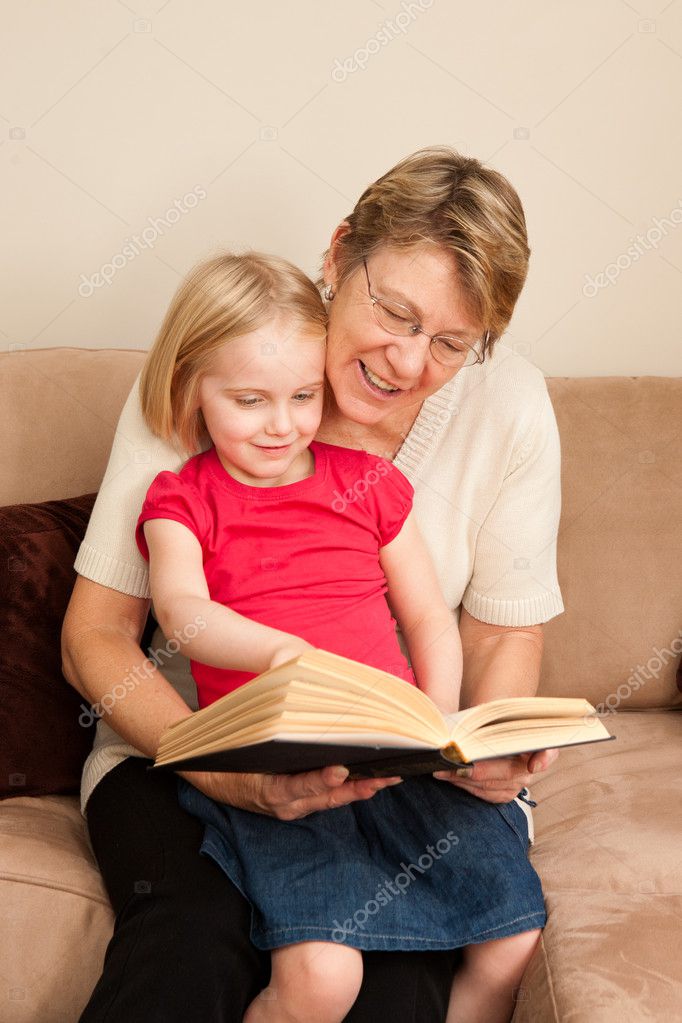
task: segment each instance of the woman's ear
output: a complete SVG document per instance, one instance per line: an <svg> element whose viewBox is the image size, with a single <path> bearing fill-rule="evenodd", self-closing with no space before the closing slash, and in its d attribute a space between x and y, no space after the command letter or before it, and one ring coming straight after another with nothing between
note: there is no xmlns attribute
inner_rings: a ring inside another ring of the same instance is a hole
<svg viewBox="0 0 682 1023"><path fill-rule="evenodd" d="M344 237L351 231L351 227L347 221L343 221L334 231L323 264L323 273L325 284L335 286L337 282L338 275L336 266L338 257L339 244Z"/></svg>

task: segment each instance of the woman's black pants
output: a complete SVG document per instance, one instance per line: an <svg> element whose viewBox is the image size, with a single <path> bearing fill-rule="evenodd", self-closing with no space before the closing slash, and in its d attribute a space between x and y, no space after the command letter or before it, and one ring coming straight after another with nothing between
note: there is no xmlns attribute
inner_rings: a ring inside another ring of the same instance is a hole
<svg viewBox="0 0 682 1023"><path fill-rule="evenodd" d="M247 1006L269 980L269 955L252 946L249 937L251 907L210 858L198 855L204 827L178 806L175 775L147 770L151 761L130 756L100 781L88 803L88 825L93 848L116 916L115 929L105 956L103 972L79 1023L240 1023ZM364 952L364 978L361 993L346 1019L348 1023L375 1023L383 1018L395 1023L442 1023L446 1014L451 977L459 955L455 952Z"/></svg>

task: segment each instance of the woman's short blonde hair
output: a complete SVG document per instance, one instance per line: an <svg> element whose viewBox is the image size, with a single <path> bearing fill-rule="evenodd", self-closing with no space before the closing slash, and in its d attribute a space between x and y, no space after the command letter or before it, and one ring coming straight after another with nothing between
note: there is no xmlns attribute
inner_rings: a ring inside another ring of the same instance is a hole
<svg viewBox="0 0 682 1023"><path fill-rule="evenodd" d="M290 262L275 256L252 251L239 255L224 253L204 261L191 270L176 292L142 371L140 390L142 410L147 423L154 434L172 443L184 452L197 451L206 428L198 404L200 377L207 372L214 353L226 343L260 328L274 316L282 316L303 328L303 334L318 340L325 338L327 323L326 311L317 287L305 274Z"/></svg>
<svg viewBox="0 0 682 1023"><path fill-rule="evenodd" d="M506 329L526 278L530 253L522 204L516 191L502 174L448 147L431 147L416 152L404 159L367 188L346 220L351 230L340 237L335 252L336 284L337 288L362 266L363 260L382 246L411 246L425 241L436 243L454 254L464 290L468 297L468 312L489 332L483 355Z"/></svg>

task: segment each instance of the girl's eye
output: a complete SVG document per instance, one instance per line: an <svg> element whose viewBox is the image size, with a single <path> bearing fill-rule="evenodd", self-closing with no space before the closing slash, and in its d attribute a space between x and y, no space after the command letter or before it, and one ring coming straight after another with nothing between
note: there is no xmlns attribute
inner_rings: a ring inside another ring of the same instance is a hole
<svg viewBox="0 0 682 1023"><path fill-rule="evenodd" d="M245 398L236 398L235 400L240 407L248 408L252 408L260 404L262 400L258 397L247 397ZM315 396L315 392L299 392L293 396L294 400L299 403L303 403L312 400Z"/></svg>

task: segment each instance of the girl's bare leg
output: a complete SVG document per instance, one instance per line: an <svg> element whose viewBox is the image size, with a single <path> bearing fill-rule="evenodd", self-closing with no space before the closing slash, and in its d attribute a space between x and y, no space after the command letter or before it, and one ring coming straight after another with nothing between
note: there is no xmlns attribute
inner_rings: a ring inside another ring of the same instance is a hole
<svg viewBox="0 0 682 1023"><path fill-rule="evenodd" d="M515 1007L515 991L520 985L526 968L536 948L541 931L533 930L484 943L467 946L463 951L462 967L456 973L452 986L446 1023L509 1023Z"/></svg>
<svg viewBox="0 0 682 1023"><path fill-rule="evenodd" d="M360 951L341 944L317 942L304 942L275 949L272 954L272 972L269 986L256 997L247 1010L242 1023L341 1023L356 999L362 982L362 956Z"/></svg>

